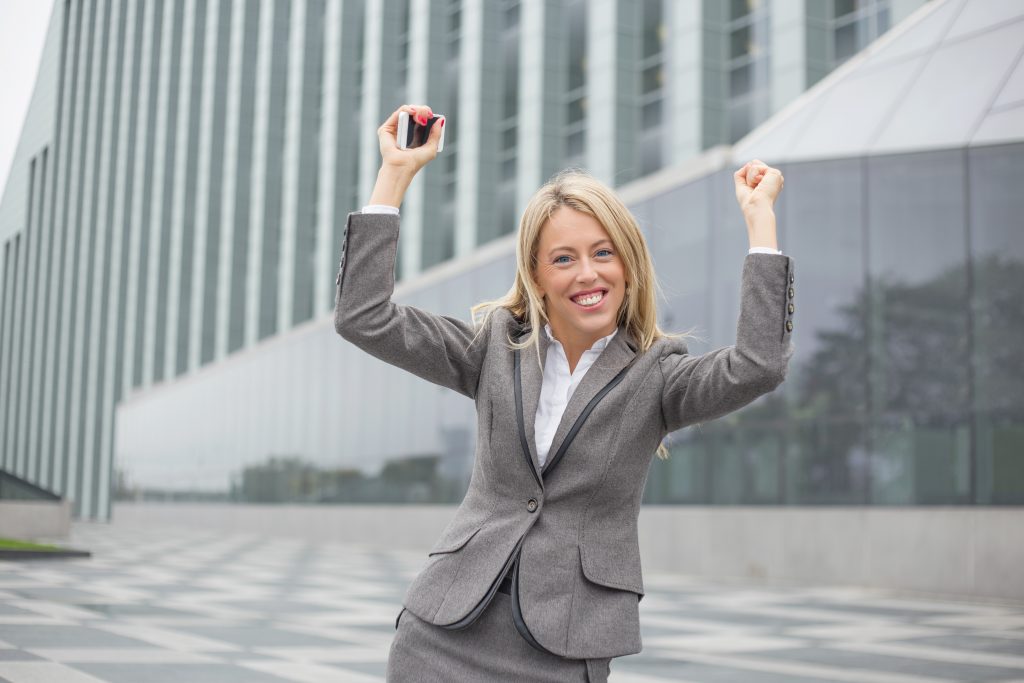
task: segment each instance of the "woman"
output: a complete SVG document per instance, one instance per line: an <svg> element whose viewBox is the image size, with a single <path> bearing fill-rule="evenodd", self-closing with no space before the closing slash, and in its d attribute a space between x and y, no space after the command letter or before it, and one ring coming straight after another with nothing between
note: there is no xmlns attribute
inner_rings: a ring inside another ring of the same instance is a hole
<svg viewBox="0 0 1024 683"><path fill-rule="evenodd" d="M691 357L680 336L663 333L656 324L655 275L639 225L612 191L584 173L562 173L538 191L526 208L518 231L516 280L505 298L473 307L484 314L479 322L467 322L391 302L401 200L416 172L435 157L441 125L434 125L426 146L397 150L395 139L399 111L405 110L419 120L432 115L430 107L405 105L377 130L383 160L368 208L349 215L337 281L335 325L340 335L374 356L469 397L476 402L478 443L468 492L406 593L388 660L388 681L607 681L610 658L641 651L638 606L643 590L636 522L652 453L667 454L660 442L669 432L734 411L782 383L791 353L794 261L777 251L773 205L782 185L782 174L756 160L735 172L736 196L746 219L752 252L744 261L736 345Z"/></svg>

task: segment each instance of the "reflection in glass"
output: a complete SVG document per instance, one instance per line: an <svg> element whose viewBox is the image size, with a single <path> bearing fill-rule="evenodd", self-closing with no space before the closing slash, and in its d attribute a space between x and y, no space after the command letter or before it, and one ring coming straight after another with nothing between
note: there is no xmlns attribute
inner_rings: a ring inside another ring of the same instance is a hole
<svg viewBox="0 0 1024 683"><path fill-rule="evenodd" d="M960 150L788 164L786 193L777 207L781 249L796 260L794 353L784 385L730 416L668 435L669 460L651 459L645 504L845 505L1024 504L1024 241L1019 233L1024 197L1013 185L1024 160L1024 144ZM135 498L322 503L458 503L471 471L477 434L473 402L377 361L347 344L327 325L311 325L177 384L118 405L118 497ZM730 172L720 171L643 200L632 208L646 233L664 294L658 315L668 329L697 333L689 352L696 355L734 342L746 234L730 190ZM464 268L454 275L402 285L395 302L468 320L470 304L503 295L515 275L512 253Z"/></svg>

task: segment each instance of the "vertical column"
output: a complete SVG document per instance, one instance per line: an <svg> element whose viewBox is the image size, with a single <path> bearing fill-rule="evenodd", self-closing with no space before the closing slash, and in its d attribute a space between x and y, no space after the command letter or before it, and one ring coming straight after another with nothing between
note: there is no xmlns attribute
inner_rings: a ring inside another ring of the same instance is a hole
<svg viewBox="0 0 1024 683"><path fill-rule="evenodd" d="M44 477L48 476L48 459L42 451L39 430L43 407L42 396L44 392L42 358L45 345L44 327L46 319L47 284L50 276L51 226L49 222L52 199L52 168L50 148L44 147L40 156L41 167L38 205L36 210L38 215L37 229L39 248L39 257L35 282L36 291L32 297L33 311L30 369L30 398L28 408L28 452L34 461L30 473L31 480L44 487Z"/></svg>
<svg viewBox="0 0 1024 683"><path fill-rule="evenodd" d="M16 396L11 402L14 418L11 428L14 433L14 448L15 470L22 477L29 478L29 466L31 461L27 449L26 421L31 385L28 381L28 372L33 344L31 321L35 307L31 306L35 292L34 281L38 268L39 232L35 224L39 218L36 208L37 196L41 188L41 164L38 156L30 160L28 172L29 180L25 208L25 219L23 232L25 236L24 251L24 278L19 285L21 316L14 326L19 333L18 356L15 362Z"/></svg>
<svg viewBox="0 0 1024 683"><path fill-rule="evenodd" d="M79 185L81 210L77 224L78 236L77 263L72 275L75 283L71 338L76 342L72 345L69 380L71 389L68 401L68 446L66 453L70 463L69 491L74 493L76 515L86 516L90 502L91 470L84 439L84 419L86 387L86 364L95 342L90 333L89 324L95 315L91 308L95 286L93 258L96 250L98 228L97 217L100 201L101 162L106 141L107 89L106 70L108 59L108 48L113 41L109 37L111 0L96 0L92 10L90 38L94 46L90 53L87 69L89 97L85 112L87 126L83 141L85 152L80 169Z"/></svg>
<svg viewBox="0 0 1024 683"><path fill-rule="evenodd" d="M319 159L322 148L320 141L321 131L320 111L323 105L323 93L320 80L323 70L325 0L308 0L304 19L303 64L301 72L302 86L299 92L301 99L297 167L297 180L294 213L295 229L293 262L294 282L291 321L284 321L290 327L314 317L317 311L316 286L315 276L317 263L317 207L320 195L327 190L318 174ZM326 281L334 282L333 276Z"/></svg>
<svg viewBox="0 0 1024 683"><path fill-rule="evenodd" d="M588 170L597 178L613 187L626 183L639 175L636 157L639 123L637 64L639 60L639 4L620 0L594 0L588 7L586 136L586 155Z"/></svg>
<svg viewBox="0 0 1024 683"><path fill-rule="evenodd" d="M231 0L208 0L207 9L202 86L202 103L198 128L198 165L197 170L194 250L192 258L192 274L188 352L188 371L197 371L204 359L204 345L210 355L213 346L203 340L212 339L213 325L212 314L215 309L216 278L219 247L220 222L217 218L221 207L222 197L220 192L224 159L224 113L226 101L228 55L231 43L230 22Z"/></svg>
<svg viewBox="0 0 1024 683"><path fill-rule="evenodd" d="M3 328L5 333L0 350L3 372L0 376L0 440L0 465L5 469L16 472L15 454L10 445L13 440L13 413L16 402L13 398L13 370L17 367L12 363L17 359L13 349L17 337L15 330L19 321L16 304L21 283L19 266L21 259L19 250L22 232L17 232L4 245L4 268L5 278L2 306L4 318Z"/></svg>
<svg viewBox="0 0 1024 683"><path fill-rule="evenodd" d="M699 154L703 149L701 132L703 116L702 97L702 55L703 41L701 2L666 2L665 13L668 37L666 41L666 87L665 131L673 131L666 142L665 166L679 164Z"/></svg>
<svg viewBox="0 0 1024 683"><path fill-rule="evenodd" d="M793 0L778 0L770 5L770 50L769 99L770 113L775 113L804 92L808 67L806 50L807 42L804 3Z"/></svg>
<svg viewBox="0 0 1024 683"><path fill-rule="evenodd" d="M179 110L177 101L181 79L182 31L185 0L174 0L166 3L164 46L161 64L158 129L156 167L156 191L153 204L153 229L147 285L145 369L144 380L146 385L165 380L165 357L169 350L167 340L168 301L170 273L172 209L175 201L176 165L179 154L178 127Z"/></svg>
<svg viewBox="0 0 1024 683"><path fill-rule="evenodd" d="M180 209L182 217L180 235L172 245L172 255L178 262L170 267L172 273L181 271L168 304L168 345L172 350L168 355L166 376L176 376L188 371L192 328L197 324L194 309L193 289L195 284L194 272L202 269L202 252L196 253L195 248L197 225L200 221L197 195L206 190L199 187L200 155L205 152L200 146L201 137L209 135L209 131L203 128L203 108L212 96L207 85L212 75L207 72L206 51L211 48L209 24L209 0L196 0L186 8L186 20L188 27L185 31L187 47L183 47L183 54L189 64L181 66L187 89L188 108L179 115L188 118L177 136L181 143L179 153L185 156L184 176L178 185L183 191Z"/></svg>
<svg viewBox="0 0 1024 683"><path fill-rule="evenodd" d="M296 279L299 275L296 265L296 241L299 182L303 127L303 106L306 35L306 14L314 0L295 0L291 5L289 48L284 57L283 63L288 72L286 88L282 175L282 199L281 203L278 272L278 287L267 294L266 305L277 304L275 332L287 330L293 325ZM270 301L276 293L276 302Z"/></svg>
<svg viewBox="0 0 1024 683"><path fill-rule="evenodd" d="M274 292L273 288L265 288L262 266L265 224L269 221L278 221L280 217L280 208L272 215L266 215L265 195L268 179L267 157L268 153L268 119L271 106L271 88L274 45L275 0L259 0L262 20L259 25L256 68L255 97L252 149L252 173L249 197L250 202L246 267L244 272L244 289L241 296L245 314L242 346L251 346L258 340L263 291ZM270 169L271 176L275 176L279 169ZM240 247L236 239L235 249ZM236 277L243 277L236 272Z"/></svg>
<svg viewBox="0 0 1024 683"><path fill-rule="evenodd" d="M215 358L224 358L232 346L233 336L232 329L239 313L238 306L233 310L235 283L235 265L240 259L244 265L245 254L235 248L237 223L248 224L248 187L251 171L253 79L255 72L256 42L258 35L260 3L243 0L235 0L233 5L231 50L228 86L225 162L224 171L223 213L220 228L221 232L215 322L217 327L215 339ZM238 236L244 241L246 234ZM243 101L246 111L243 118Z"/></svg>
<svg viewBox="0 0 1024 683"><path fill-rule="evenodd" d="M192 60L197 57L201 60L202 54L195 55L195 47L203 44L204 36L196 33L197 0L177 0L184 4L184 13L180 59L175 61L180 65L178 80L169 105L176 108L176 125L174 162L173 175L170 216L167 262L168 279L156 285L166 291L166 314L164 325L164 353L157 356L156 363L163 366L157 374L169 380L176 376L179 336L187 333L189 301L182 302L183 278L189 276L182 268L191 265L191 252L187 260L183 253L185 242L190 242L194 218L189 190L194 188L195 173L194 162L190 156L193 138L199 135L192 113L201 92L196 90L196 80L202 78ZM180 312L183 306L187 316L183 318Z"/></svg>
<svg viewBox="0 0 1024 683"><path fill-rule="evenodd" d="M2 447L6 442L7 425L6 417L10 402L8 398L9 357L11 330L11 319L10 303L13 287L13 269L11 265L11 246L13 241L13 237L2 242L2 250L0 250L0 402L0 460L0 468L5 469L9 468L7 449Z"/></svg>
<svg viewBox="0 0 1024 683"><path fill-rule="evenodd" d="M358 202L361 206L369 200L381 159L378 140L375 132L386 116L403 103L394 101L393 94L398 86L397 70L398 54L397 36L399 15L398 4L401 0L367 0L366 6L363 65L360 149L359 190ZM357 205L353 210L361 208Z"/></svg>
<svg viewBox="0 0 1024 683"><path fill-rule="evenodd" d="M131 199L133 186L132 165L134 152L140 72L139 51L142 41L144 15L139 3L133 0L122 0L124 33L121 40L123 48L118 60L122 66L118 125L114 129L118 137L116 145L116 168L111 177L111 193L113 200L110 258L108 266L109 282L106 293L109 308L105 320L104 342L99 345L103 358L98 390L99 402L104 408L101 417L98 452L97 497L96 506L99 516L109 518L115 406L118 398L123 343L126 294L125 282L130 251L129 235Z"/></svg>
<svg viewBox="0 0 1024 683"><path fill-rule="evenodd" d="M135 151L134 159L130 161L131 182L136 190L130 197L132 203L128 236L128 266L124 326L124 349L121 396L127 396L131 391L137 376L141 376L141 351L142 339L140 324L140 272L146 252L142 243L149 231L143 227L149 221L144 217L149 205L144 200L148 192L149 154L151 147L151 121L156 103L152 101L154 61L154 42L159 40L159 23L156 2L146 2L144 6L143 27L139 73L139 95L136 108L138 123L137 134L134 139Z"/></svg>
<svg viewBox="0 0 1024 683"><path fill-rule="evenodd" d="M481 0L465 0L463 7L462 34L460 42L460 60L459 145L458 149L455 214L455 257L469 253L481 242L497 236L500 224L497 206L497 187L499 179L499 122L501 107L501 55L494 47L500 45L500 4Z"/></svg>
<svg viewBox="0 0 1024 683"><path fill-rule="evenodd" d="M353 93L354 83L341 83L342 65L342 47L347 37L343 17L345 0L326 0L325 10L323 67L320 86L322 97L322 105L319 124L320 136L319 140L320 150L317 174L319 186L317 201L316 243L318 247L314 269L314 314L333 309L334 290L334 273L336 253L332 236L332 227L335 212L347 211L346 207L337 205L334 188L339 169L337 165L339 141L350 137L347 130L342 130L342 122L352 125L346 113L341 111L341 92Z"/></svg>
<svg viewBox="0 0 1024 683"><path fill-rule="evenodd" d="M521 6L518 115L519 124L517 177L516 182L516 214L521 215L529 199L544 182L558 169L560 165L564 119L561 94L566 90L567 51L564 45L563 37L566 29L559 4L542 0L523 0Z"/></svg>
<svg viewBox="0 0 1024 683"><path fill-rule="evenodd" d="M57 357L62 321L59 310L64 294L64 270L62 266L66 240L68 183L70 176L71 145L77 86L78 55L81 36L82 3L70 3L64 21L63 57L61 71L61 92L58 103L57 144L53 176L54 188L52 203L50 232L54 235L53 248L50 255L51 273L48 284L47 327L48 331L43 337L45 345L43 411L41 429L41 454L48 462L49 477L43 480L44 486L58 493L63 493L63 454L56 446L56 398L59 379Z"/></svg>
<svg viewBox="0 0 1024 683"><path fill-rule="evenodd" d="M104 49L98 90L103 102L98 113L102 123L96 139L98 145L93 176L95 201L88 229L93 236L94 246L87 278L85 333L88 343L85 348L82 391L76 395L81 424L81 502L81 516L95 518L106 516L97 507L100 463L104 460L99 450L100 443L98 426L102 424L104 415L114 407L102 402L102 366L106 337L105 321L109 304L110 265L108 261L111 234L114 229L111 222L111 207L115 193L113 165L118 151L122 73L125 37L123 31L122 0L106 0L103 21Z"/></svg>
<svg viewBox="0 0 1024 683"><path fill-rule="evenodd" d="M71 143L72 153L67 161L72 165L69 187L71 208L67 215L67 236L64 269L70 276L68 292L61 300L62 308L60 315L68 324L59 334L60 339L58 371L57 413L55 446L65 463L63 493L74 501L74 512L79 512L81 502L78 487L78 450L71 438L71 414L75 387L72 380L75 368L72 357L78 344L82 341L76 313L83 302L77 300L84 288L79 285L81 256L85 250L79 242L84 235L85 212L83 205L88 168L87 164L91 133L89 123L94 114L91 104L96 89L90 87L93 76L93 47L100 43L96 39L96 17L98 0L85 0L84 7L83 39L80 44L76 112Z"/></svg>
<svg viewBox="0 0 1024 683"><path fill-rule="evenodd" d="M215 325L213 358L223 358L227 353L229 330L229 317L226 311L230 301L231 277L231 247L235 214L235 198L238 179L238 157L242 66L244 39L243 34L247 3L241 0L221 0L233 9L231 16L229 62L226 85L225 144L222 164L223 192L219 200L221 212L217 222L219 232L218 259L212 297L208 292L204 311L212 311L212 315L204 312L204 318ZM211 172L210 182L217 182ZM211 157L212 163L219 163L215 158Z"/></svg>
<svg viewBox="0 0 1024 683"><path fill-rule="evenodd" d="M361 121L361 58L364 21L362 13L363 5L349 0L329 0L327 11L327 35L325 46L323 133L320 161L322 188L319 194L318 228L324 250L318 265L329 277L317 279L318 300L323 311L334 309L335 281L343 233L348 213L360 209L357 205L359 156L365 128Z"/></svg>
<svg viewBox="0 0 1024 683"><path fill-rule="evenodd" d="M459 112L442 112L444 51L446 26L444 20L446 16L444 3L427 0L412 0L410 4L410 35L408 77L408 100L412 103L425 103L437 112L451 117L460 116ZM422 250L425 226L438 225L441 193L443 189L443 168L449 162L443 151L440 156L425 169L409 189L402 212L401 251L401 273L406 279L422 271Z"/></svg>

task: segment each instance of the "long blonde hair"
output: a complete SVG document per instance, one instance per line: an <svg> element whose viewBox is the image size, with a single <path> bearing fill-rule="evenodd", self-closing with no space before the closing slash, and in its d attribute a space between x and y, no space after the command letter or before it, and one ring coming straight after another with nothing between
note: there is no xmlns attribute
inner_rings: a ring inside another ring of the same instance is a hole
<svg viewBox="0 0 1024 683"><path fill-rule="evenodd" d="M502 298L478 303L470 309L474 321L481 312L480 331L485 327L491 314L501 308L507 309L516 319L525 323L531 332L519 343L509 337L510 348L521 349L534 345L540 365L539 335L541 329L548 320L544 304L533 277L537 267L537 253L543 226L556 210L564 206L595 218L606 230L624 266L626 283L625 296L617 318L617 325L623 325L639 346L639 353L645 352L661 337L684 338L692 335L665 332L657 325L657 297L661 290L644 236L636 220L614 191L583 170L572 168L557 173L532 196L523 213L518 230L516 250L516 273L513 286ZM659 458L666 459L669 453L663 441L656 450Z"/></svg>

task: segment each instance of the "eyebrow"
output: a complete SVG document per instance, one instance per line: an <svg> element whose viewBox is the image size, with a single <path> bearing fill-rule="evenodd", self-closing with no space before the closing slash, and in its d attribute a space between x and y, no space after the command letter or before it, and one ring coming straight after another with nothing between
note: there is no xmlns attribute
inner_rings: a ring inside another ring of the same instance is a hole
<svg viewBox="0 0 1024 683"><path fill-rule="evenodd" d="M552 248L549 252L549 256L559 250L564 250L574 251L576 250L569 246L559 246ZM601 244L606 243L613 244L610 239L605 238L598 241L591 245L591 249Z"/></svg>

